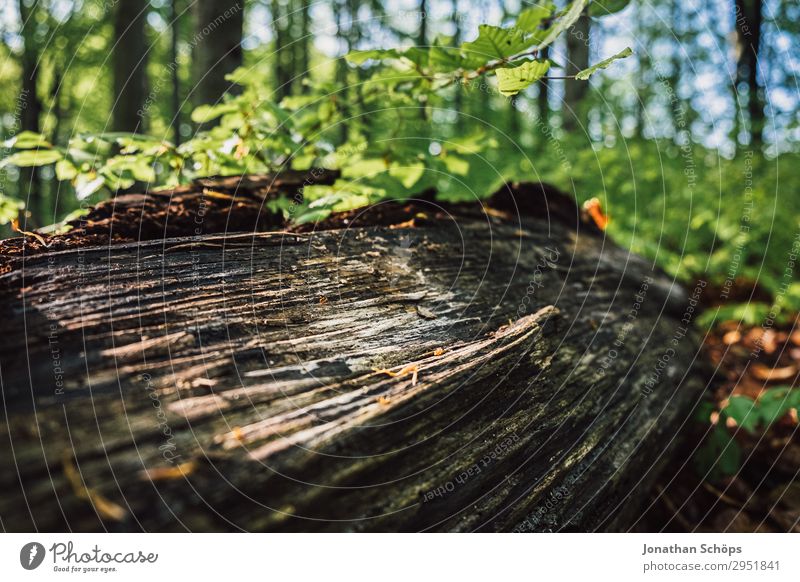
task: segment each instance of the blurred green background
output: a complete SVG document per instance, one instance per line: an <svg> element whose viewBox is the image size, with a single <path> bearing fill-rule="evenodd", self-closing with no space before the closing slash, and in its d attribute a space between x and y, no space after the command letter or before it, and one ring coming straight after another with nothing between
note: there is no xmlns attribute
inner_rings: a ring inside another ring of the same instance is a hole
<svg viewBox="0 0 800 582"><path fill-rule="evenodd" d="M800 42L800 5L776 0L632 1L619 11L604 17L584 15L547 55L556 63L549 78L523 91L513 103L489 87L455 86L428 104L415 129L433 155L445 141L469 140L479 130L484 147L474 164L432 184L454 199L489 194L506 179L544 180L576 194L580 202L597 196L610 217L609 232L616 241L650 258L684 281L702 278L721 288L757 289L761 304L729 302L723 315L758 321L773 302L783 318L800 306L800 284L787 268L800 227L800 172L797 77ZM479 23L506 24L531 3L466 0L335 0L310 4L300 0L198 2L194 0L21 0L5 2L0 13L0 125L6 158L18 150L15 135L41 134L48 145L62 147L93 134L135 131L176 146L196 136L200 124L191 115L199 105L228 102L224 94L253 89L276 103L299 103L323 86L345 112L325 136L331 150L366 140L376 143L391 135L393 117L349 90L363 81L368 70L341 59L350 50L431 44L435 38L454 45L475 38ZM81 206L110 196L130 184L74 177L72 168L61 167L60 181L53 166L22 167L8 162L0 170L0 213L4 222L16 216L26 229L57 223ZM635 54L582 84L560 78L627 47ZM207 173L269 170L271 161L251 156L244 167L211 165ZM167 183L156 168L134 172L138 188ZM237 70L241 84L233 84L224 76ZM393 146L384 155L401 155ZM300 155L289 164L301 168ZM0 234L13 235L7 223Z"/></svg>

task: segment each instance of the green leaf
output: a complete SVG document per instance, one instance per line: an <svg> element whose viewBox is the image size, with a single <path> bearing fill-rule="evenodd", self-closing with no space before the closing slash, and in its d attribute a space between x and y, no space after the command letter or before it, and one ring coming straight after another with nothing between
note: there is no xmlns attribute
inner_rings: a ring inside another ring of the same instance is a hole
<svg viewBox="0 0 800 582"><path fill-rule="evenodd" d="M406 165L392 165L388 170L389 175L399 180L405 188L411 188L421 179L425 172L426 166L422 162L414 164Z"/></svg>
<svg viewBox="0 0 800 582"><path fill-rule="evenodd" d="M386 171L387 169L387 162L382 158L364 158L347 162L342 168L343 177L352 178L371 177Z"/></svg>
<svg viewBox="0 0 800 582"><path fill-rule="evenodd" d="M61 181L68 181L73 179L77 176L78 170L68 159L60 159L55 166L55 171L57 179Z"/></svg>
<svg viewBox="0 0 800 582"><path fill-rule="evenodd" d="M592 74L601 69L605 69L616 60L622 59L632 55L632 49L628 47L620 52L592 66L577 73L574 77L578 80L587 80Z"/></svg>
<svg viewBox="0 0 800 582"><path fill-rule="evenodd" d="M234 103L220 103L213 105L201 105L194 109L191 115L192 121L196 123L205 123L217 118L227 113L231 113L238 110L238 105Z"/></svg>
<svg viewBox="0 0 800 582"><path fill-rule="evenodd" d="M99 176L88 174L79 174L76 178L75 186L76 192L76 196L79 200L83 200L104 186L105 182L105 178L103 176Z"/></svg>
<svg viewBox="0 0 800 582"><path fill-rule="evenodd" d="M412 46L401 52L401 56L405 59L418 66L423 68L428 66L430 49L427 47L418 47Z"/></svg>
<svg viewBox="0 0 800 582"><path fill-rule="evenodd" d="M454 137L445 142L445 149L463 155L468 155L475 154L493 148L497 147L497 142L494 138L487 136L483 131L477 131L465 136L459 137Z"/></svg>
<svg viewBox="0 0 800 582"><path fill-rule="evenodd" d="M456 155L446 155L441 157L442 162L449 173L459 175L466 175L469 171L469 162L461 157Z"/></svg>
<svg viewBox="0 0 800 582"><path fill-rule="evenodd" d="M470 66L474 66L478 63L485 64L491 60L501 60L515 55L528 48L532 43L522 31L517 29L508 29L487 25L479 25L479 37L473 41L462 44L461 49L465 57L470 62Z"/></svg>
<svg viewBox="0 0 800 582"><path fill-rule="evenodd" d="M693 416L694 420L701 423L706 423L710 422L711 415L716 411L716 406L710 402L705 401L698 404L697 408Z"/></svg>
<svg viewBox="0 0 800 582"><path fill-rule="evenodd" d="M760 425L766 430L770 425L778 420L786 414L790 409L795 408L800 404L800 390L793 390L787 387L776 387L768 390L761 394L758 400L759 416Z"/></svg>
<svg viewBox="0 0 800 582"><path fill-rule="evenodd" d="M54 163L63 158L63 153L57 150L42 149L38 150L27 150L15 153L0 162L0 167L4 167L8 165L14 165L20 167L42 166Z"/></svg>
<svg viewBox="0 0 800 582"><path fill-rule="evenodd" d="M548 1L524 9L520 13L515 24L515 27L526 32L532 33L537 31L544 20L550 17L555 7L553 3Z"/></svg>
<svg viewBox="0 0 800 582"><path fill-rule="evenodd" d="M695 468L701 476L708 476L709 480L714 481L721 476L727 476L735 474L741 466L741 451L738 445L724 426L718 424L714 426L703 445L698 451L694 459Z"/></svg>
<svg viewBox="0 0 800 582"><path fill-rule="evenodd" d="M630 0L593 0L590 6L589 11L590 16L595 17L600 17L612 14L621 11L630 3Z"/></svg>
<svg viewBox="0 0 800 582"><path fill-rule="evenodd" d="M429 50L428 64L432 72L450 72L469 67L471 63L462 56L460 49L454 47L432 46Z"/></svg>
<svg viewBox="0 0 800 582"><path fill-rule="evenodd" d="M154 182L156 178L152 163L143 157L128 155L120 155L112 158L107 161L103 169L107 176L110 174L118 178L123 178L123 174L129 174L124 177L130 179L131 175L136 180L143 182Z"/></svg>
<svg viewBox="0 0 800 582"><path fill-rule="evenodd" d="M542 41L538 43L538 48L543 48L551 44L578 19L590 0L574 0L561 14L554 24L547 30Z"/></svg>
<svg viewBox="0 0 800 582"><path fill-rule="evenodd" d="M515 67L499 68L496 72L499 83L499 91L506 96L513 96L543 77L549 69L550 65L550 61L535 61L526 61Z"/></svg>
<svg viewBox="0 0 800 582"><path fill-rule="evenodd" d="M22 132L5 141L3 145L8 148L24 149L45 148L49 148L53 146L45 139L43 135L29 131L22 131Z"/></svg>
<svg viewBox="0 0 800 582"><path fill-rule="evenodd" d="M760 412L755 402L747 396L730 396L727 406L723 410L724 414L731 418L743 429L749 432L754 432L759 423L760 417Z"/></svg>
<svg viewBox="0 0 800 582"><path fill-rule="evenodd" d="M227 74L223 77L228 81L240 85L245 86L257 84L263 81L260 75L250 67L239 66L230 73Z"/></svg>
<svg viewBox="0 0 800 582"><path fill-rule="evenodd" d="M0 225L7 224L18 217L19 210L24 209L24 203L20 201L1 194L0 195Z"/></svg>
<svg viewBox="0 0 800 582"><path fill-rule="evenodd" d="M346 60L356 65L360 65L369 60L377 60L396 59L400 58L401 54L397 49L372 49L370 50L362 50L352 51L345 56Z"/></svg>
<svg viewBox="0 0 800 582"><path fill-rule="evenodd" d="M316 222L326 219L331 213L331 209L324 208L320 209L311 210L304 212L295 218L294 222L299 225L311 222Z"/></svg>

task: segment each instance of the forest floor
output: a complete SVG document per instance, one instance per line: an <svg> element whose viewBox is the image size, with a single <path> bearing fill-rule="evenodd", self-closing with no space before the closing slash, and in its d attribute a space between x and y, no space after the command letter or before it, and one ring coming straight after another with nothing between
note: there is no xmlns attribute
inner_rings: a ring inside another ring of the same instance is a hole
<svg viewBox="0 0 800 582"><path fill-rule="evenodd" d="M703 347L703 357L713 370L704 395L713 405L713 412L705 418L701 416L688 428L682 457L675 460L676 473L665 473L662 486L653 494L649 508L635 528L642 531L701 532L800 532L800 445L797 408L792 408L763 430L746 430L730 418L720 416L719 411L725 408L732 396L744 396L755 401L768 390L798 386L800 365L800 314L793 324L767 329L760 326L744 326L736 322L725 322L708 332ZM713 477L696 462L707 446L711 427L722 422L732 438L726 455L734 464L732 474Z"/></svg>

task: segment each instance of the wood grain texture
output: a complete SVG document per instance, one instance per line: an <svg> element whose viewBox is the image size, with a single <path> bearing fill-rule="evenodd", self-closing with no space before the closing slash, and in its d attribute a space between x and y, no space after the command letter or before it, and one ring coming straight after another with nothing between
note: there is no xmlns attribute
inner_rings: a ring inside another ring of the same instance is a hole
<svg viewBox="0 0 800 582"><path fill-rule="evenodd" d="M621 529L636 512L677 442L673 437L697 397L699 387L686 377L697 347L695 338L678 334L689 297L647 263L596 234L536 218L507 220L467 211L426 216L416 227L369 226L301 233L216 234L56 252L30 257L0 279L0 371L4 412L0 426L0 517L6 530L500 531Z"/></svg>

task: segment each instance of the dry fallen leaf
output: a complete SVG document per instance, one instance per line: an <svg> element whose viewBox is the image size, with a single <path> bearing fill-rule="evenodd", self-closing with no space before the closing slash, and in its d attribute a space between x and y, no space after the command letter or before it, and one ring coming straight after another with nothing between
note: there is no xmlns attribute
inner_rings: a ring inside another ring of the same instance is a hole
<svg viewBox="0 0 800 582"><path fill-rule="evenodd" d="M723 336L722 340L724 344L729 345L739 342L741 339L741 334L737 329L732 331L728 332Z"/></svg>
<svg viewBox="0 0 800 582"><path fill-rule="evenodd" d="M19 223L17 219L12 219L11 224L13 230L21 234L35 238L39 242L45 247L49 247L49 245L43 236L35 232L29 231L25 231L20 228Z"/></svg>
<svg viewBox="0 0 800 582"><path fill-rule="evenodd" d="M65 451L62 457L62 462L65 478L72 488L74 493L78 498L86 500L94 507L100 517L107 520L116 521L121 521L126 517L127 512L123 507L108 499L98 492L86 486L82 477L72 461L72 455L69 451Z"/></svg>
<svg viewBox="0 0 800 582"><path fill-rule="evenodd" d="M586 201L583 206L598 228L602 230L605 230L610 220L608 216L604 213L599 199L595 197Z"/></svg>
<svg viewBox="0 0 800 582"><path fill-rule="evenodd" d="M411 228L415 227L415 220L414 218L410 219L410 220L396 224L390 225L389 227L390 229Z"/></svg>
<svg viewBox="0 0 800 582"><path fill-rule="evenodd" d="M183 478L191 474L197 467L196 461L188 461L172 467L164 467L149 469L144 471L143 478L147 479L151 481L170 480Z"/></svg>
<svg viewBox="0 0 800 582"><path fill-rule="evenodd" d="M787 366L779 368L771 368L764 364L756 362L750 367L750 371L753 376L764 381L787 380L795 377L798 373L797 367L794 365Z"/></svg>

